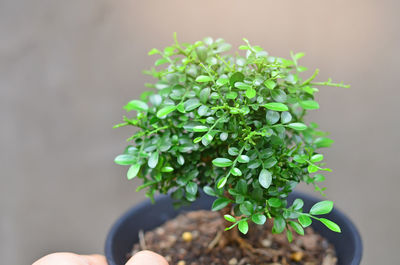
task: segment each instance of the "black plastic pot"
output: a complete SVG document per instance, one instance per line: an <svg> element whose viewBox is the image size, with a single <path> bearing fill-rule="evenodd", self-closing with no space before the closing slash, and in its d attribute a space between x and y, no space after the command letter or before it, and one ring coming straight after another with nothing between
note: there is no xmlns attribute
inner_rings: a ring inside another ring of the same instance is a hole
<svg viewBox="0 0 400 265"><path fill-rule="evenodd" d="M105 247L105 254L109 265L124 265L126 261L126 254L130 252L134 243L138 242L138 233L140 229L146 231L156 228L168 220L176 216L179 212L203 209L210 209L214 198L203 194L199 199L190 206L175 210L172 206L172 200L167 196L161 196L156 199L156 203L152 204L148 201L142 203L132 208L120 218L116 222L111 229L107 237ZM338 265L359 265L362 257L362 244L360 235L353 223L341 212L335 208L327 217L337 223L342 228L342 233L336 233L329 230L319 222L313 222L312 227L334 245L339 259ZM289 199L290 202L295 198L302 198L304 201L304 209L307 210L319 200L303 193L294 192Z"/></svg>

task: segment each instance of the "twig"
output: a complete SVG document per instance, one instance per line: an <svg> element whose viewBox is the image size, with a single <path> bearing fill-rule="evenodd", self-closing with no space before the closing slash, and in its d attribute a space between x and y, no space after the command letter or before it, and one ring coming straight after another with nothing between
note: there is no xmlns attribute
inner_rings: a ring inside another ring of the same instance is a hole
<svg viewBox="0 0 400 265"><path fill-rule="evenodd" d="M208 248L210 250L214 248L219 242L223 232L222 231L218 231L218 232L214 239L209 243Z"/></svg>
<svg viewBox="0 0 400 265"><path fill-rule="evenodd" d="M140 230L138 234L139 238L139 243L142 250L146 250L147 249L145 241L144 234L143 230Z"/></svg>

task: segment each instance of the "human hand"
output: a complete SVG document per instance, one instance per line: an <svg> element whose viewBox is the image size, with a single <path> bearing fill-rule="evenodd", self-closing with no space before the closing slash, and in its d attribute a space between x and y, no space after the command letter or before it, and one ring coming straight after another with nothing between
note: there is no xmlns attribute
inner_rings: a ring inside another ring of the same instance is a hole
<svg viewBox="0 0 400 265"><path fill-rule="evenodd" d="M107 265L105 257L100 255L79 255L72 253L54 253L46 256L40 259L31 265ZM125 265L168 265L168 262L161 256L153 252L149 251L142 251L135 254Z"/></svg>

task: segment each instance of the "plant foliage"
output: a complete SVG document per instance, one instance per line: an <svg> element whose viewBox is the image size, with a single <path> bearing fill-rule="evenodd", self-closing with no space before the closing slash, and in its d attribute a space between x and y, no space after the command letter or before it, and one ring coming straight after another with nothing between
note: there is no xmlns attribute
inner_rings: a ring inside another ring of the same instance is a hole
<svg viewBox="0 0 400 265"><path fill-rule="evenodd" d="M313 99L319 85L348 87L330 82L314 82L318 69L307 80L300 77L307 69L297 63L304 53L291 54L291 60L271 56L259 46L252 46L246 39L235 55L226 53L232 46L221 39L213 41L210 37L192 44L179 44L175 37L175 43L163 50L153 49L148 54L158 56L154 68L144 73L152 75L158 81L147 86L155 89L143 93L140 100L132 100L124 107L127 112L136 111L134 117L124 117L124 122L114 127L133 126L139 129L127 140L133 144L128 145L123 154L116 157L115 162L121 165L130 165L127 175L128 179L139 178L144 182L137 190L147 189L146 195L152 199L155 192L168 193L179 203L189 203L195 201L201 188L206 194L217 197L212 207L214 211L233 206L235 216L225 215L225 219L233 224L227 230L237 226L241 232L247 233L249 221L261 225L273 217L273 232L280 233L286 230L290 241L293 231L303 235L303 228L309 226L313 220L319 220L336 233L341 229L331 221L317 216L329 213L334 205L331 201L323 201L313 206L310 212L303 212L303 200L297 199L289 206L286 199L299 182L305 182L314 185L316 190L322 193L323 189L317 185L326 178L319 172L332 171L324 167L323 156L316 149L330 146L333 141L326 137L326 133L319 130L316 123L305 123L304 118L308 110L319 109L319 104Z"/></svg>

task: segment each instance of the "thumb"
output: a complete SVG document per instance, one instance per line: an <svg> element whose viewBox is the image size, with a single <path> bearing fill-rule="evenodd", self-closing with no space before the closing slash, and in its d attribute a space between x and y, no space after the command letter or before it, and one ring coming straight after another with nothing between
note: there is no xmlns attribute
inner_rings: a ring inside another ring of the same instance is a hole
<svg viewBox="0 0 400 265"><path fill-rule="evenodd" d="M127 265L168 265L168 263L165 259L165 258L151 251L144 250L146 251L141 251L135 254L126 264Z"/></svg>

